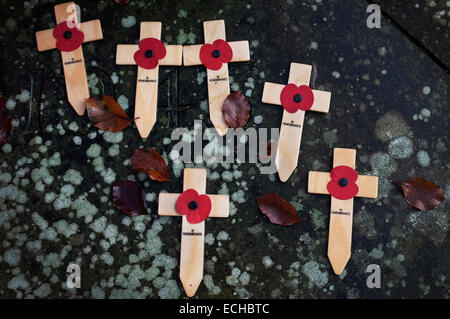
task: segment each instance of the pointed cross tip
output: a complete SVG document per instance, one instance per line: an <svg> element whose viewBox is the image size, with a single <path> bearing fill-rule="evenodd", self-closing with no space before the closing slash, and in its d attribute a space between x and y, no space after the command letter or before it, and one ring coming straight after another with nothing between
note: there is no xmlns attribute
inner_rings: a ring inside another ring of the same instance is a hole
<svg viewBox="0 0 450 319"><path fill-rule="evenodd" d="M296 167L290 168L286 165L286 166L277 167L279 177L281 182L286 182L292 174Z"/></svg>
<svg viewBox="0 0 450 319"><path fill-rule="evenodd" d="M156 122L156 121L150 124L145 124L140 125L139 122L139 118L136 118L135 123L141 137L142 138L144 139L148 137Z"/></svg>
<svg viewBox="0 0 450 319"><path fill-rule="evenodd" d="M87 98L77 99L76 100L72 99L69 98L69 102L75 111L79 116L83 116L85 114L86 108L86 102Z"/></svg>
<svg viewBox="0 0 450 319"><path fill-rule="evenodd" d="M341 255L335 256L328 254L329 259L333 270L336 275L340 275L344 270L350 258L350 254L348 254L348 256Z"/></svg>
<svg viewBox="0 0 450 319"><path fill-rule="evenodd" d="M201 282L201 278L200 277L200 281L196 282L193 281L186 278L184 278L184 279L180 277L180 279L181 281L186 294L189 297L193 297L195 294Z"/></svg>

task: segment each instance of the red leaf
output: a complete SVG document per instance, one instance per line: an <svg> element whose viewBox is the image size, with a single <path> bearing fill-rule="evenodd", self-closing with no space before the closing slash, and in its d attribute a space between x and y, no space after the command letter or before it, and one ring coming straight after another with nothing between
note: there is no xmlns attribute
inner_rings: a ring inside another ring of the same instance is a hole
<svg viewBox="0 0 450 319"><path fill-rule="evenodd" d="M446 200L442 189L434 183L430 182L425 179L421 177L417 177L401 183L399 182L392 182L395 184L400 185L403 191L405 198L409 205L418 209L424 211L430 210L439 205L441 201Z"/></svg>
<svg viewBox="0 0 450 319"><path fill-rule="evenodd" d="M127 180L125 181L119 181L113 185L113 201L114 205L127 215L132 216L137 216L141 215L148 214L147 209L146 203L145 194L141 187L133 181Z"/></svg>
<svg viewBox="0 0 450 319"><path fill-rule="evenodd" d="M11 120L6 112L4 112L0 111L0 146L6 143L10 133L12 129L12 125Z"/></svg>
<svg viewBox="0 0 450 319"><path fill-rule="evenodd" d="M238 90L228 95L224 102L222 109L224 120L228 127L232 128L236 128L243 127L247 122L250 116L250 106L248 101L246 97Z"/></svg>
<svg viewBox="0 0 450 319"><path fill-rule="evenodd" d="M103 95L101 100L97 97L89 98L87 101L87 107L88 115L90 119L94 124L94 126L102 130L114 132L118 132L121 131L130 125L132 121L127 115L120 105L113 98L109 96Z"/></svg>
<svg viewBox="0 0 450 319"><path fill-rule="evenodd" d="M170 176L169 172L168 167L163 157L154 149L149 149L145 150L141 149L134 149L132 152L131 162L133 170L141 172L147 173L152 180L163 182L170 180Z"/></svg>
<svg viewBox="0 0 450 319"><path fill-rule="evenodd" d="M284 226L289 226L296 223L300 222L301 220L297 212L294 207L283 199L276 193L269 193L257 198L258 204L259 209L269 218L272 223Z"/></svg>
<svg viewBox="0 0 450 319"><path fill-rule="evenodd" d="M123 6L129 3L130 0L114 0L116 3L122 6Z"/></svg>

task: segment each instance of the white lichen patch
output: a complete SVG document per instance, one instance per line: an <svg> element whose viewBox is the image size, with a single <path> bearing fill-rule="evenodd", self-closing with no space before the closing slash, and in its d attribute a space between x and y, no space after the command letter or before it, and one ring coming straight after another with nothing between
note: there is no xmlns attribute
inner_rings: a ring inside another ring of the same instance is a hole
<svg viewBox="0 0 450 319"><path fill-rule="evenodd" d="M309 280L309 288L311 288L315 286L319 288L323 288L328 282L328 273L324 271L323 273L320 269L320 265L316 262L314 261L310 261L305 264L304 264L302 268L302 272L306 275Z"/></svg>
<svg viewBox="0 0 450 319"><path fill-rule="evenodd" d="M129 16L121 19L121 24L123 28L132 28L136 23L136 18L133 16Z"/></svg>

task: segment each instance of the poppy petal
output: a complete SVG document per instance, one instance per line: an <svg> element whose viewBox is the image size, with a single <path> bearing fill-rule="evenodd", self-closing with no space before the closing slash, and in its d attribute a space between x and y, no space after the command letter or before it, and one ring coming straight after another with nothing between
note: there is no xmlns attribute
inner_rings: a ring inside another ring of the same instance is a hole
<svg viewBox="0 0 450 319"><path fill-rule="evenodd" d="M221 39L217 39L212 43L213 48L219 50L221 54L219 59L224 63L227 63L231 61L233 56L233 52L231 47L226 41Z"/></svg>
<svg viewBox="0 0 450 319"><path fill-rule="evenodd" d="M63 23L59 23L53 30L53 34L54 38L58 39L63 37L64 32L68 30L67 23L65 22L61 22Z"/></svg>
<svg viewBox="0 0 450 319"><path fill-rule="evenodd" d="M154 69L158 64L158 59L154 56L150 58L147 58L145 55L145 51L143 50L139 50L135 52L134 57L135 62L141 67L145 69Z"/></svg>
<svg viewBox="0 0 450 319"><path fill-rule="evenodd" d="M198 194L196 190L192 189L187 189L189 190L184 191L178 198L176 202L176 209L179 214L184 215L186 215L190 213L189 204L192 201L196 201L198 197Z"/></svg>
<svg viewBox="0 0 450 319"><path fill-rule="evenodd" d="M298 88L295 84L289 83L291 84L286 85L283 89L280 96L281 103L285 110L290 113L294 113L298 111L298 106L296 102L294 101L294 97L298 92L297 93Z"/></svg>
<svg viewBox="0 0 450 319"><path fill-rule="evenodd" d="M205 220L209 215L211 211L212 205L210 198L206 195L202 195L198 196L196 201L197 201L198 206L196 209L188 211L187 218L188 222L192 224L196 224L201 222Z"/></svg>
<svg viewBox="0 0 450 319"><path fill-rule="evenodd" d="M214 50L214 49L213 45L209 44L205 44L201 47L200 52L200 59L203 65L207 68L211 70L218 70L222 67L223 63L221 59L217 58L214 58L212 54Z"/></svg>
<svg viewBox="0 0 450 319"><path fill-rule="evenodd" d="M142 40L141 40L139 44L139 48L144 52L148 50L154 51L153 52L153 57L154 57L158 60L164 58L166 55L166 48L164 44L158 39L154 38L146 38Z"/></svg>
<svg viewBox="0 0 450 319"><path fill-rule="evenodd" d="M75 50L81 46L84 40L84 33L76 27L72 28L68 27L67 20L57 25L53 31L53 36L57 39L56 44L57 49L64 52L70 52ZM64 37L65 32L70 31L72 36L68 39Z"/></svg>
<svg viewBox="0 0 450 319"><path fill-rule="evenodd" d="M342 178L346 178L347 179L349 183L355 183L358 178L358 173L352 168L348 166L342 165L340 166L334 167L330 173L331 180L338 181Z"/></svg>
<svg viewBox="0 0 450 319"><path fill-rule="evenodd" d="M309 110L312 106L314 101L314 95L312 91L309 87L305 85L301 85L298 89L298 93L302 96L302 100L298 103L298 107L302 110L305 111Z"/></svg>
<svg viewBox="0 0 450 319"><path fill-rule="evenodd" d="M356 183L350 183L346 186L343 186L345 187L339 185L339 181L333 180L327 184L327 189L330 194L335 198L342 200L346 200L355 197L359 190L359 189Z"/></svg>

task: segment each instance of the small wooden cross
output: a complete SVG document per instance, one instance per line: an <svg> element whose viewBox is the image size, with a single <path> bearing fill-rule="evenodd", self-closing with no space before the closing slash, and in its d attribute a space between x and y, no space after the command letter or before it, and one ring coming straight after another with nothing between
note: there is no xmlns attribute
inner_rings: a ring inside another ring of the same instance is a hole
<svg viewBox="0 0 450 319"><path fill-rule="evenodd" d="M203 221L192 225L187 219L186 215L180 215L176 209L176 204L178 197L182 194L166 193L159 193L159 201L158 214L164 216L182 216L182 229L181 240L180 263L180 272L179 276L188 297L192 297L195 293L203 277L204 251L204 240L205 222ZM205 194L206 190L206 169L194 168L186 168L184 171L183 192L189 189L194 189L200 194ZM209 217L219 217L224 218L229 216L229 195L207 195L211 198L212 208Z"/></svg>
<svg viewBox="0 0 450 319"><path fill-rule="evenodd" d="M166 50L166 54L164 58L160 60L157 66L151 69L144 68L138 65L135 102L135 123L142 138L146 138L152 129L156 121L158 94L158 85L159 65L166 66L178 66L182 65L182 45L165 45ZM139 50L138 44L119 44L117 47L116 64L121 65L135 65L137 64L134 58L135 53ZM162 22L141 22L140 27L140 41L149 38L161 39L161 34Z"/></svg>
<svg viewBox="0 0 450 319"><path fill-rule="evenodd" d="M82 47L81 45L78 48L70 52L61 51L62 61L65 79L67 95L69 102L80 117L84 114L86 107L86 99L90 98ZM79 23L76 12L76 6L74 2L69 2L54 6L55 15L57 24L67 21L74 22L83 33L84 37L83 43L104 39L103 38L101 26L100 19ZM38 51L40 52L56 48L56 39L53 35L54 28L36 32L36 38Z"/></svg>
<svg viewBox="0 0 450 319"><path fill-rule="evenodd" d="M225 100L230 93L230 89L228 67L228 63L223 63L222 67L218 70L212 70L207 68L208 94L209 98L209 107L210 119L216 129L221 136L225 135L227 130L227 126L223 118L222 111L222 107ZM204 38L205 44L210 44L219 39L226 40L225 31L225 24L224 20L204 21ZM228 43L232 50L233 54L232 58L230 62L242 62L250 60L250 53L248 41L234 41ZM200 52L202 45L191 45L189 46L183 46L183 64L186 66L201 65Z"/></svg>
<svg viewBox="0 0 450 319"><path fill-rule="evenodd" d="M330 173L324 172L310 171L308 179L308 193L327 194L331 195L331 211L329 228L328 251L328 256L334 271L337 275L342 273L351 255L352 226L353 212L353 197L345 200L338 199L330 194L328 185L332 179ZM357 175L357 179L355 182L357 186L355 197L376 198L378 191L378 177L372 176ZM341 166L347 166L355 169L356 154L356 150L352 149L338 148L334 148L333 168ZM345 187L348 182L339 180L339 185Z"/></svg>
<svg viewBox="0 0 450 319"><path fill-rule="evenodd" d="M283 182L287 181L290 176L297 166L300 148L305 112L300 109L294 113L290 113L284 109L275 159L275 164L277 168L280 179ZM309 86L312 68L310 65L295 63L291 63L288 83L292 83L298 86L303 85ZM265 82L263 91L262 102L270 104L281 105L281 93L286 85L277 84L269 82ZM313 111L325 113L329 111L331 96L330 92L316 90L312 90L314 97L314 101L309 111Z"/></svg>

